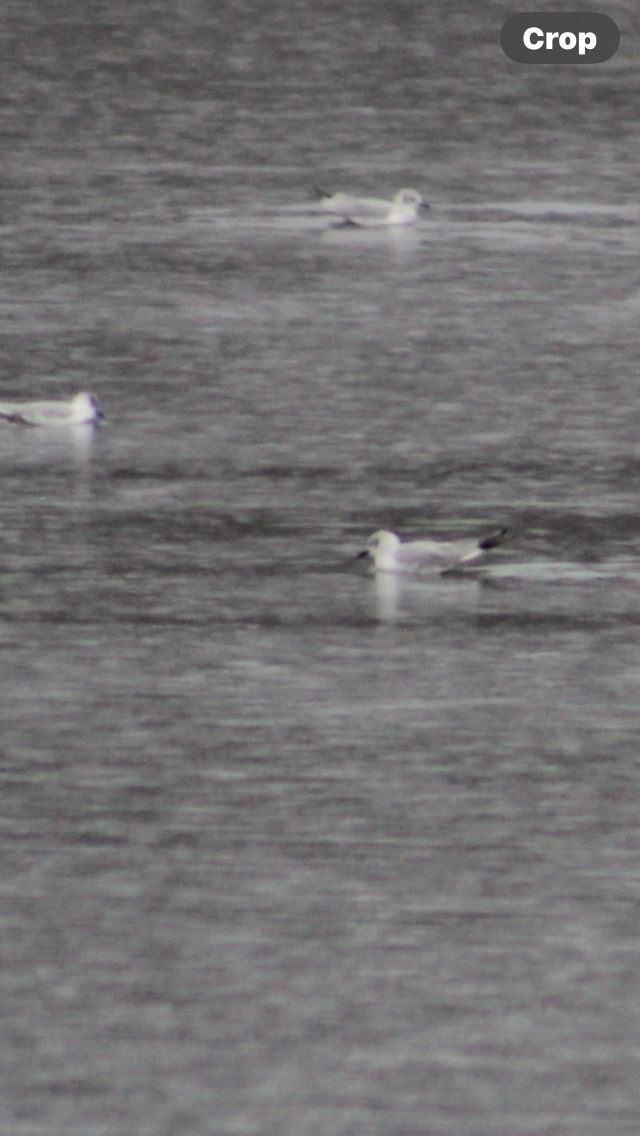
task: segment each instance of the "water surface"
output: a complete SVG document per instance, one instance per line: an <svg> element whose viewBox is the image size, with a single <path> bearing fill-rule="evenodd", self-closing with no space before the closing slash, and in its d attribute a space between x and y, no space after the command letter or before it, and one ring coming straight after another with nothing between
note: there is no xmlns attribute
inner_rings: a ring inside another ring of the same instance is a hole
<svg viewBox="0 0 640 1136"><path fill-rule="evenodd" d="M11 3L5 10L0 341L3 398L65 397L83 388L98 393L108 421L96 434L51 435L0 423L2 724L2 1122L15 1136L268 1136L636 1136L638 1121L639 698L638 209L634 15L621 2L608 9L623 31L621 51L602 68L524 68L508 62L496 45L504 15L493 6L354 4L344 8L174 5L104 4L98 13ZM375 582L353 559L372 531L387 526L405 537L478 535L506 523L513 536L473 578ZM415 185L433 204L421 226L408 232L337 230L314 206L313 185L384 195Z"/></svg>

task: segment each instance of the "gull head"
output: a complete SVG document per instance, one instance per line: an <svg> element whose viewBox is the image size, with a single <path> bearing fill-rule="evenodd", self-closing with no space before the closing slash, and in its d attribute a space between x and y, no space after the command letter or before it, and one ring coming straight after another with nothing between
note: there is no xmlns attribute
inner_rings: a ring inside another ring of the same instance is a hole
<svg viewBox="0 0 640 1136"><path fill-rule="evenodd" d="M410 206L415 208L428 209L429 206L420 193L414 189L401 189L395 196L393 200L395 205Z"/></svg>
<svg viewBox="0 0 640 1136"><path fill-rule="evenodd" d="M71 408L74 424L81 425L95 423L104 417L99 404L98 400L94 394L87 392L80 392L73 399L71 403Z"/></svg>
<svg viewBox="0 0 640 1136"><path fill-rule="evenodd" d="M393 532L386 530L379 530L367 540L367 547L359 556L372 559L375 571L392 572L397 570L397 553L401 545L401 541Z"/></svg>
<svg viewBox="0 0 640 1136"><path fill-rule="evenodd" d="M386 224L405 225L412 225L416 223L420 211L428 206L418 191L411 189L402 189L396 194L391 203L391 207L386 219Z"/></svg>

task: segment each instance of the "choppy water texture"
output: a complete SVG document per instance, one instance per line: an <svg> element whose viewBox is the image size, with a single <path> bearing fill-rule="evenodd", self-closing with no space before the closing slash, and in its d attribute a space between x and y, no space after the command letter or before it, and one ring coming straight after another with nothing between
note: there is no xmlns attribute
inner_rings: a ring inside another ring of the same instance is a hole
<svg viewBox="0 0 640 1136"><path fill-rule="evenodd" d="M210 4L11 2L2 5L0 399L60 398L95 390L108 419L99 432L51 433L0 423L1 563L1 1129L26 1136L636 1136L640 1114L640 830L640 530L638 18L634 3L607 5L623 33L619 53L602 67L521 68L504 58L497 39L508 10L491 3ZM353 559L371 532L384 526L406 537L481 535L505 524L513 534L477 578L377 582ZM314 203L313 186L385 197L413 185L433 206L417 228L400 232L335 229Z"/></svg>

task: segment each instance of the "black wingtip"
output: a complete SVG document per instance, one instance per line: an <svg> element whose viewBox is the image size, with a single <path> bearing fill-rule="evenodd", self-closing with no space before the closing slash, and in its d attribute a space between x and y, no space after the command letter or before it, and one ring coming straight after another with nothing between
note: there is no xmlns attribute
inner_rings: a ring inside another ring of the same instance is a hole
<svg viewBox="0 0 640 1136"><path fill-rule="evenodd" d="M0 419L4 420L10 423L22 426L29 426L34 425L17 412L12 412L10 413L0 413Z"/></svg>
<svg viewBox="0 0 640 1136"><path fill-rule="evenodd" d="M510 537L510 532L507 527L503 527L492 534L480 541L478 547L483 550L488 550L498 546Z"/></svg>
<svg viewBox="0 0 640 1136"><path fill-rule="evenodd" d="M313 191L317 198L321 200L330 198L333 195L313 185Z"/></svg>

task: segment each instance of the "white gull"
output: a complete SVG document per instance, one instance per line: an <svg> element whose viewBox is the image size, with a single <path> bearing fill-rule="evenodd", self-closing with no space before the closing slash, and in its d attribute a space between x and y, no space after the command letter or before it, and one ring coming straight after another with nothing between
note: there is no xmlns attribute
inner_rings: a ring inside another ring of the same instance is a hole
<svg viewBox="0 0 640 1136"><path fill-rule="evenodd" d="M80 392L72 400L62 401L49 400L26 402L0 402L0 417L10 422L28 426L64 427L94 424L103 417L97 398L92 393Z"/></svg>
<svg viewBox="0 0 640 1136"><path fill-rule="evenodd" d="M387 530L379 530L370 537L365 550L358 556L371 558L376 572L395 573L417 572L434 569L443 573L465 567L483 558L485 552L499 545L507 538L508 529L502 528L489 536L480 540L468 539L443 541L427 539L403 542L396 534Z"/></svg>
<svg viewBox="0 0 640 1136"><path fill-rule="evenodd" d="M340 215L344 221L359 225L414 225L419 217L420 210L430 208L419 192L413 189L401 189L391 201L376 198L360 197L350 194L339 192L332 195L316 189L322 206L325 211Z"/></svg>

